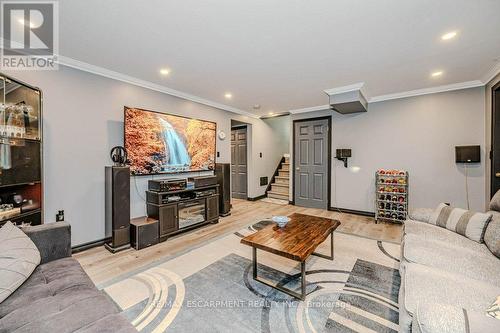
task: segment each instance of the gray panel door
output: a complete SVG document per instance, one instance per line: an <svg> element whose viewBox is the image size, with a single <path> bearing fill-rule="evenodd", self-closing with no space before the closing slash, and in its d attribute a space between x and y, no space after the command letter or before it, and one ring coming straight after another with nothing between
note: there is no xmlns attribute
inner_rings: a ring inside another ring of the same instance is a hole
<svg viewBox="0 0 500 333"><path fill-rule="evenodd" d="M233 198L247 199L247 128L240 128L231 130L231 173L232 195Z"/></svg>
<svg viewBox="0 0 500 333"><path fill-rule="evenodd" d="M329 132L328 125L328 119L315 120L295 122L295 126L294 177L295 185L294 196L295 204L299 206L306 207L328 209L328 164L329 166L328 139Z"/></svg>

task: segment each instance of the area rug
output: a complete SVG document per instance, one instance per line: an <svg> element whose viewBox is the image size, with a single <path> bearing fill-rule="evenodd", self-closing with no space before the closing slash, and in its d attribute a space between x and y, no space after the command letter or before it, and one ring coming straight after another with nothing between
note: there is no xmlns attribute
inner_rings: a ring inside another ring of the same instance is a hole
<svg viewBox="0 0 500 333"><path fill-rule="evenodd" d="M335 256L334 261L313 256L306 263L307 301L300 301L264 285L252 279L251 248L240 243L241 238L272 222L259 222L240 231L223 237L171 259L118 279L102 288L122 310L122 314L141 332L365 332L398 332L398 294L400 283L398 268L399 245L336 232L334 236ZM299 290L299 265L292 261L259 250L259 275L275 281L288 288ZM329 254L329 239L319 246L317 252Z"/></svg>

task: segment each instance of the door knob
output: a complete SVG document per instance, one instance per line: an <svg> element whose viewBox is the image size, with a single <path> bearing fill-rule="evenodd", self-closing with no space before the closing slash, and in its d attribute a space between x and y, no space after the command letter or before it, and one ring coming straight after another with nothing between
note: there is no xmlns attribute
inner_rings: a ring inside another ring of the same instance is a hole
<svg viewBox="0 0 500 333"><path fill-rule="evenodd" d="M495 173L495 177L500 177L500 172L496 172L498 173Z"/></svg>

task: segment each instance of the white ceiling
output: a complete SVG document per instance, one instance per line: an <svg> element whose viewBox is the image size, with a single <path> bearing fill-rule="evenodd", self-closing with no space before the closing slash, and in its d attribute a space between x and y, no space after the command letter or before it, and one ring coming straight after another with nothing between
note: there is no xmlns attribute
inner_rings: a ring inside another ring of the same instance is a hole
<svg viewBox="0 0 500 333"><path fill-rule="evenodd" d="M69 0L60 2L60 55L246 111L262 114L327 104L327 97L323 90L365 81L365 92L371 97L469 81L483 79L500 60L500 0L494 0L300 0L147 0ZM444 42L439 36L451 30L459 31L457 38ZM158 73L161 67L171 68L171 74L164 78ZM445 71L441 78L431 78L430 73L437 70ZM226 100L223 94L228 91L234 95L231 101ZM253 104L261 104L261 111L252 110Z"/></svg>

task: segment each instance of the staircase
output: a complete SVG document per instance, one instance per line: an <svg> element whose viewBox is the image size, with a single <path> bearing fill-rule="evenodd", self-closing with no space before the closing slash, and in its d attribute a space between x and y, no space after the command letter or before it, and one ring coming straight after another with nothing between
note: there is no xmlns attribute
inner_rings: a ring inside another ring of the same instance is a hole
<svg viewBox="0 0 500 333"><path fill-rule="evenodd" d="M267 191L267 197L270 198L284 200L289 201L289 186L290 168L289 157L285 156L280 162L276 172L271 181L270 187Z"/></svg>

